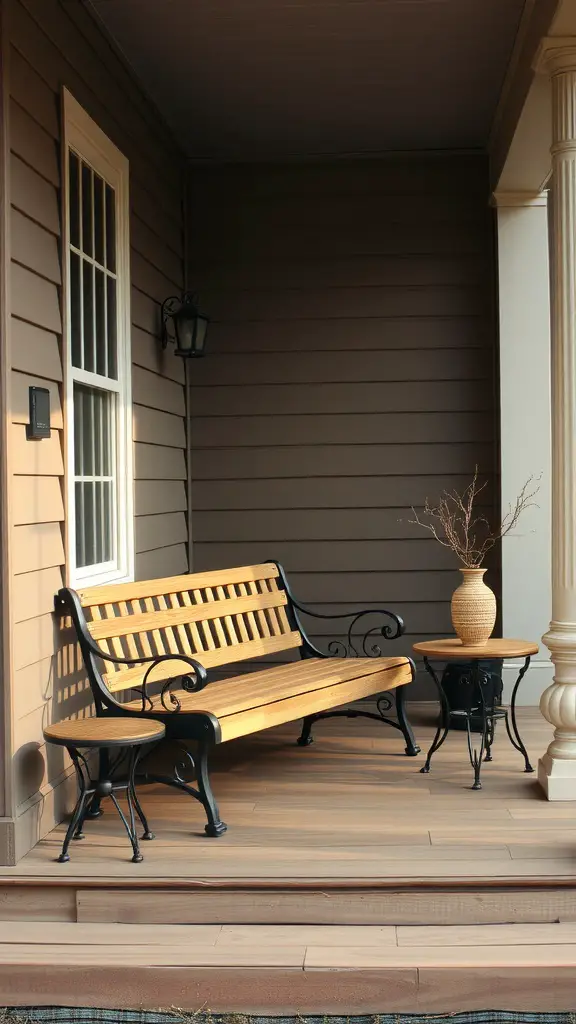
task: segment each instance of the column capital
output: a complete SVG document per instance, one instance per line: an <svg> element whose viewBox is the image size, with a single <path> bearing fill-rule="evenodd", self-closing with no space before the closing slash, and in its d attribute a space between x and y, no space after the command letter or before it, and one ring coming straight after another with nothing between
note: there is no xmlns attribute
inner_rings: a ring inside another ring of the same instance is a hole
<svg viewBox="0 0 576 1024"><path fill-rule="evenodd" d="M559 37L545 37L540 44L533 63L533 69L538 73L547 74L552 76L572 71L576 73L576 36Z"/></svg>
<svg viewBox="0 0 576 1024"><path fill-rule="evenodd" d="M491 196L491 206L498 208L531 207L538 207L547 206L548 198L547 191L524 191L498 190Z"/></svg>

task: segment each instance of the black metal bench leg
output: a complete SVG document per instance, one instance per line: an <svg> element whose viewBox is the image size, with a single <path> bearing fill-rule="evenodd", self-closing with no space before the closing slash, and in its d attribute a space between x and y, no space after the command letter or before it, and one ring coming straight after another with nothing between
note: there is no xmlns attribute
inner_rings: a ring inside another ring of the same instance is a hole
<svg viewBox="0 0 576 1024"><path fill-rule="evenodd" d="M405 752L407 756L415 756L420 752L421 748L416 744L411 726L406 714L405 701L404 686L396 688L396 710L399 725L406 742L406 747Z"/></svg>
<svg viewBox="0 0 576 1024"><path fill-rule="evenodd" d="M227 831L227 825L221 821L219 811L211 787L208 768L208 760L209 748L207 744L201 743L199 746L197 764L197 784L201 801L205 809L208 821L205 827L206 834L211 837L218 837Z"/></svg>
<svg viewBox="0 0 576 1024"><path fill-rule="evenodd" d="M313 743L312 731L312 727L315 720L315 716L309 716L303 719L301 734L296 743L301 746L306 746Z"/></svg>

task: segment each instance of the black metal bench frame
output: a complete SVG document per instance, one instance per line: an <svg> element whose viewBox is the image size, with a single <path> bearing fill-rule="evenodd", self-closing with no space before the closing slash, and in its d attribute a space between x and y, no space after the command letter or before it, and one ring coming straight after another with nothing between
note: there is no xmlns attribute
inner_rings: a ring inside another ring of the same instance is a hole
<svg viewBox="0 0 576 1024"><path fill-rule="evenodd" d="M138 778L139 783L160 782L184 791L203 805L207 818L205 834L216 837L226 832L211 788L207 761L211 749L221 741L220 725L217 718L209 712L180 713L181 705L171 688L175 683L186 692L194 693L203 690L209 683L208 672L197 659L179 653L133 658L121 658L102 650L90 635L79 597L73 589L64 587L55 596L55 609L58 614L70 616L76 631L98 716L142 716L158 719L147 691L148 678L158 665L176 660L190 664L190 675L169 678L163 685L160 696L162 705L168 714L161 718L166 727L166 738L180 745L185 759L175 766L173 776L147 772ZM291 627L301 633L302 645L299 649L300 659L321 658L377 657L383 654L375 639L395 640L404 633L405 627L402 618L390 610L377 608L330 614L313 611L297 601L292 593L285 573L279 562L269 559L278 569L278 587L286 592L287 600L286 610ZM334 717L367 718L384 723L401 732L406 744L405 753L412 758L420 752L406 714L404 686L395 687L395 705L397 721L386 716L393 706L393 699L383 694L376 702L377 712L355 707L322 712L305 718L298 744L304 747L312 742L312 727L318 721ZM106 685L98 664L99 660L124 665L149 664L141 685L131 688L141 696L142 706L138 712L117 701ZM350 620L345 640L330 642L327 654L312 643L302 621L301 615L330 620ZM362 619L377 616L385 620L379 625L370 626L358 641L352 631ZM109 769L106 751L101 751L100 778L107 778ZM97 817L101 813L100 800L96 794L88 816ZM195 772L196 789L183 777L185 765ZM193 757L185 745L189 741L197 742L197 756ZM411 668L413 683L417 672L412 658L405 658Z"/></svg>

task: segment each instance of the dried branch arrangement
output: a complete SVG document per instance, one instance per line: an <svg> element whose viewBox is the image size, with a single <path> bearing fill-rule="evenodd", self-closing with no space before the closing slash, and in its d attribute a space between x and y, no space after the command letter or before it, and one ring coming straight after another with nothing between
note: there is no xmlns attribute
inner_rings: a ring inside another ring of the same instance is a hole
<svg viewBox="0 0 576 1024"><path fill-rule="evenodd" d="M467 568L479 568L489 550L502 538L515 528L524 510L535 505L533 499L539 489L539 482L530 477L524 485L514 504L510 506L497 528L493 530L488 521L483 515L475 516L475 507L478 498L488 483L478 483L478 467L476 467L472 482L460 493L455 490L442 492L438 505L433 505L426 499L423 510L424 521L412 506L413 519L408 520L428 530L439 543L453 551L463 566Z"/></svg>

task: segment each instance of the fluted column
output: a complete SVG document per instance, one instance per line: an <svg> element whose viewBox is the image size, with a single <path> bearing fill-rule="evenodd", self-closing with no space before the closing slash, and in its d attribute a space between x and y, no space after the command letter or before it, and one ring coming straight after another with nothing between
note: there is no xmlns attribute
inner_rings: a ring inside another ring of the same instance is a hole
<svg viewBox="0 0 576 1024"><path fill-rule="evenodd" d="M555 728L554 739L539 764L539 780L550 800L576 799L576 39L549 38L542 43L538 67L551 75L552 84L551 349L552 425L552 621L543 641L549 648L554 666L554 681L542 695L540 706L543 715Z"/></svg>

